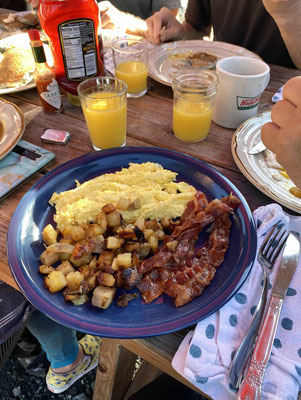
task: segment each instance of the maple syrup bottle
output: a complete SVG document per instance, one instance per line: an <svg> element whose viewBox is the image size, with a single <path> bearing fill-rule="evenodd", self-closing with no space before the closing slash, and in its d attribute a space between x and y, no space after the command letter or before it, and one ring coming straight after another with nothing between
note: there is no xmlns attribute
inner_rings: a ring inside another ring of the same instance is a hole
<svg viewBox="0 0 301 400"><path fill-rule="evenodd" d="M54 71L52 67L47 64L44 50L42 40L41 42L39 31L34 29L28 31L32 52L35 60L36 66L35 70L33 74L42 107L44 112L49 114L54 113L60 113L62 110L62 103L58 83L56 79Z"/></svg>

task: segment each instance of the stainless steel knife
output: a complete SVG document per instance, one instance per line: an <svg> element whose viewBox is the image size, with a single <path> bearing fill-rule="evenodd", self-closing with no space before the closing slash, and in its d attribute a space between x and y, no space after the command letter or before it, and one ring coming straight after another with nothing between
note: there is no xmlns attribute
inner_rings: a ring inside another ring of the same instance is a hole
<svg viewBox="0 0 301 400"><path fill-rule="evenodd" d="M261 389L266 367L268 363L270 356L277 327L284 297L295 272L299 260L300 252L300 241L299 234L295 232L290 232L283 252L275 283L273 286L271 298L268 309L259 334L248 370L237 394L236 400L259 400L261 397Z"/></svg>
<svg viewBox="0 0 301 400"><path fill-rule="evenodd" d="M254 155L259 153L265 150L266 148L266 146L264 145L262 141L259 142L249 150L248 149L248 154Z"/></svg>

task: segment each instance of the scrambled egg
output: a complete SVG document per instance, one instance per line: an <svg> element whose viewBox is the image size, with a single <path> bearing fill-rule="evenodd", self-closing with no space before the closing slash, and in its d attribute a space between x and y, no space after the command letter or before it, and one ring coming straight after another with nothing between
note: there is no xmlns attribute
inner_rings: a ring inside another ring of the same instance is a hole
<svg viewBox="0 0 301 400"><path fill-rule="evenodd" d="M66 191L59 194L54 193L49 201L50 205L55 205L56 211L54 218L58 228L61 232L68 224L77 225L94 221L104 205L112 202L116 208L119 199L128 199L132 201L138 198L141 203L141 208L133 210L121 210L117 209L122 215L126 222L131 222L139 217L161 220L164 216L174 218L181 216L185 209L188 202L193 198L197 190L192 186L184 182L175 182L177 173L164 169L160 164L148 162L140 164L130 164L129 168L124 168L120 171L109 174L105 174L80 184L78 181L75 189Z"/></svg>

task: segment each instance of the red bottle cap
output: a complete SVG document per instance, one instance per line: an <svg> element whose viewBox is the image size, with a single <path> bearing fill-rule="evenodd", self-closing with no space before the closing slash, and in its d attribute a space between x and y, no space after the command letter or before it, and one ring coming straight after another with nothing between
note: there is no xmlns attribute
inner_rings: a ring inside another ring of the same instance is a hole
<svg viewBox="0 0 301 400"><path fill-rule="evenodd" d="M33 41L41 40L40 39L40 35L38 30L34 29L30 29L28 32L30 40Z"/></svg>

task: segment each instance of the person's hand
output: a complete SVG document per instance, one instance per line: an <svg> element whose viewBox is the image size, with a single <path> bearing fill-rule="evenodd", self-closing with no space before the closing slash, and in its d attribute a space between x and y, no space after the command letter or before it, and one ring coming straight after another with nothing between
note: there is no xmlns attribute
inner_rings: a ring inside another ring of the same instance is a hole
<svg viewBox="0 0 301 400"><path fill-rule="evenodd" d="M293 16L297 13L301 13L301 4L300 0L262 0L265 7L268 12L276 21L282 23L280 24L285 24L289 23Z"/></svg>
<svg viewBox="0 0 301 400"><path fill-rule="evenodd" d="M105 29L117 29L121 27L122 17L122 13L108 1L103 1L98 4L98 6L100 11L101 27Z"/></svg>
<svg viewBox="0 0 301 400"><path fill-rule="evenodd" d="M277 161L281 164L295 184L301 189L301 75L289 80L285 85L283 91L283 100L275 104L272 109L271 116L273 122L268 123L263 126L261 132L262 140L266 147L276 154Z"/></svg>
<svg viewBox="0 0 301 400"><path fill-rule="evenodd" d="M161 42L172 40L178 40L182 38L184 34L184 28L182 24L178 22L168 8L164 7L158 12L154 13L154 15L146 20L147 25L147 29L146 36L149 41L155 44L159 44Z"/></svg>

